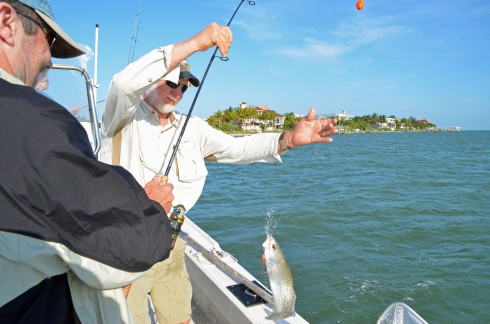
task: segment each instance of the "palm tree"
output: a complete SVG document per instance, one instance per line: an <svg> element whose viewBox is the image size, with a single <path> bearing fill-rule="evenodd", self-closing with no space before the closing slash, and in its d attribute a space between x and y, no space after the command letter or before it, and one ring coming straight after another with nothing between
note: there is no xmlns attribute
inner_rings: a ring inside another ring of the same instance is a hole
<svg viewBox="0 0 490 324"><path fill-rule="evenodd" d="M207 118L207 123L213 127L217 129L221 129L221 126L223 118L223 112L220 110L219 110L211 116Z"/></svg>
<svg viewBox="0 0 490 324"><path fill-rule="evenodd" d="M230 106L230 107L223 112L224 121L228 123L231 123L236 120L237 114L237 113L236 109Z"/></svg>
<svg viewBox="0 0 490 324"><path fill-rule="evenodd" d="M244 120L251 119L258 116L258 114L256 110L248 107L246 108L241 108L237 110L237 120L240 127L242 127L243 123Z"/></svg>
<svg viewBox="0 0 490 324"><path fill-rule="evenodd" d="M268 127L272 125L275 117L276 115L273 113L269 111L264 111L260 116L259 118L263 121L264 131L266 131Z"/></svg>
<svg viewBox="0 0 490 324"><path fill-rule="evenodd" d="M284 129L287 130L293 129L296 124L299 120L301 118L295 117L295 114L291 112L287 112L289 113L284 114Z"/></svg>

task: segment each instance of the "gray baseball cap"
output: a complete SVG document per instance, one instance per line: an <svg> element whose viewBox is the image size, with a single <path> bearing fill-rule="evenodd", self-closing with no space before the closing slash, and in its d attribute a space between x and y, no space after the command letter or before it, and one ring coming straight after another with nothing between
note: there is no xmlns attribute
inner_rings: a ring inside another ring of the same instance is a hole
<svg viewBox="0 0 490 324"><path fill-rule="evenodd" d="M70 58L86 54L79 46L55 21L53 12L51 7L50 0L17 0L36 12L39 16L57 35L57 37L51 48L51 56L57 58Z"/></svg>

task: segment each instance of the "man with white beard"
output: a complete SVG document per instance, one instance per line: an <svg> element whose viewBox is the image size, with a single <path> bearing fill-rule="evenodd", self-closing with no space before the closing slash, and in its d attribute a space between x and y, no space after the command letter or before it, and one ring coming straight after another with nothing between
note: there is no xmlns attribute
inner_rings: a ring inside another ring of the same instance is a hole
<svg viewBox="0 0 490 324"><path fill-rule="evenodd" d="M161 172L162 165L166 167L187 116L179 114L173 111L190 85L198 87L200 82L190 71L190 66L186 58L198 51L204 51L216 45L223 56L227 56L233 38L230 28L212 23L199 33L184 42L155 49L113 76L102 120L102 143L100 153L100 161L123 166L141 183L146 183ZM335 134L335 120L315 120L315 110L311 109L307 117L302 119L293 130L283 133L265 133L235 138L213 128L204 121L196 117L190 117L168 176L168 182L174 185L174 205L181 204L189 211L195 204L201 195L208 172L204 160L225 163L281 162L280 154L294 147L312 143L327 143L333 141L329 136ZM184 260L185 243L179 238L168 259L155 265L147 274L134 282L129 290L128 301L135 323L150 323L148 304L148 294L152 299L158 323L189 323L191 318L191 301L192 291Z"/></svg>

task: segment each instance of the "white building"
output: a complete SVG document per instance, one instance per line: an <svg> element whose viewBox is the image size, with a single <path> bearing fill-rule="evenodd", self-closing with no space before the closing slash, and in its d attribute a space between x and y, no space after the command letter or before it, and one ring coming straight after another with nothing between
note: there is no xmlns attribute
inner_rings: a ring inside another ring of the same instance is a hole
<svg viewBox="0 0 490 324"><path fill-rule="evenodd" d="M345 109L342 113L337 113L323 114L319 114L318 117L319 120L331 119L344 120L349 120L353 118L355 116L346 113Z"/></svg>
<svg viewBox="0 0 490 324"><path fill-rule="evenodd" d="M261 116L264 112L268 112L274 115L274 120L264 120L257 117L253 117L243 120L241 128L244 131L253 131L260 132L265 129L265 131L272 131L279 130L284 128L284 123L285 117L282 115L270 109L266 106L250 106L245 102L241 102L239 106L240 109L244 109L247 108L256 110L258 115Z"/></svg>

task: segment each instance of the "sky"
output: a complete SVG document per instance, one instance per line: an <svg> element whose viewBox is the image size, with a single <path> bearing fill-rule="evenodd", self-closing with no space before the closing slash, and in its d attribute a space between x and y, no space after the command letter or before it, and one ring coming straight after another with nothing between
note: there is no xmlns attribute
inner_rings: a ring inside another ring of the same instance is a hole
<svg viewBox="0 0 490 324"><path fill-rule="evenodd" d="M219 110L236 107L242 102L255 106L266 106L282 114L289 112L305 114L314 106L319 114L346 112L357 117L372 114L421 119L426 118L441 128L459 126L466 130L490 130L490 2L481 0L389 0L365 0L363 10L356 10L356 0L303 0L299 1L257 0L253 6L246 1L195 0L191 1L134 0L73 1L51 0L56 20L71 37L87 48L89 54L79 59L53 59L53 63L81 66L86 69L91 78L95 78L95 25L99 25L98 33L97 112L101 116L111 77L131 62L157 47L180 42L191 37L212 22L227 25L237 6L242 3L230 26L234 35L228 61L214 59L194 107L192 115L206 118ZM48 94L67 107L86 106L85 85L79 73L53 70L49 72L50 84ZM193 54L189 59L194 74L201 79L213 55L213 50ZM190 88L176 110L187 113L195 97L196 88Z"/></svg>

